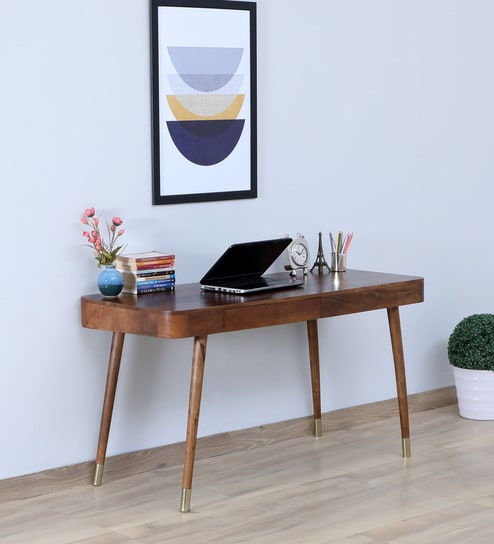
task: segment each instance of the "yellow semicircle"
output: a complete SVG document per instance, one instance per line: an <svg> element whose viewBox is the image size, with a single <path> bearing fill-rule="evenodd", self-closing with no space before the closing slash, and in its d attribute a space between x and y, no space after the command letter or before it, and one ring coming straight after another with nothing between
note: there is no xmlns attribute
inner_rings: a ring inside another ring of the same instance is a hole
<svg viewBox="0 0 494 544"><path fill-rule="evenodd" d="M225 95L166 95L169 106L174 116L177 121L186 120L206 120L235 119L237 118L245 98L245 94L240 94L236 95Z"/></svg>

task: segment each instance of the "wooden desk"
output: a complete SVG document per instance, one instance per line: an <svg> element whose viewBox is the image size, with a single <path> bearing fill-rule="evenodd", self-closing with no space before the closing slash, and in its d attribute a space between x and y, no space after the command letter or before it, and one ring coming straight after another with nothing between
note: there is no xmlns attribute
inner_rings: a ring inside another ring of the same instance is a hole
<svg viewBox="0 0 494 544"><path fill-rule="evenodd" d="M97 452L94 485L101 485L114 401L125 333L164 338L194 337L188 417L180 511L189 512L207 340L208 335L212 334L307 321L307 326L310 368L311 372L315 436L322 436L317 319L387 308L395 372L402 438L402 456L410 457L410 439L405 369L399 313L399 306L423 302L423 278L382 273L350 270L341 273L309 274L303 287L248 295L232 295L201 291L198 284L177 285L175 291L137 296L121 294L117 299L105 299L100 295L82 296L81 301L82 325L86 328L113 331Z"/></svg>

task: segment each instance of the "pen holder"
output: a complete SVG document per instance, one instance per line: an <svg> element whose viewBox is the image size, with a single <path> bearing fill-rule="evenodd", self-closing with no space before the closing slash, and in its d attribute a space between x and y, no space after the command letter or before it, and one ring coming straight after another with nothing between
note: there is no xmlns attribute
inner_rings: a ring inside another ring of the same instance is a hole
<svg viewBox="0 0 494 544"><path fill-rule="evenodd" d="M334 272L342 272L346 271L346 259L347 255L342 253L332 253L331 256L331 271Z"/></svg>

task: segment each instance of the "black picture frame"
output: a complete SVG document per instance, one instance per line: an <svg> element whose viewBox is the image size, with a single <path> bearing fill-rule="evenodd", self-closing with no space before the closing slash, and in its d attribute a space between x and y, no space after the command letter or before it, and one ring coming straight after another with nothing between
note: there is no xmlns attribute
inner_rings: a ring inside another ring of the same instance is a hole
<svg viewBox="0 0 494 544"><path fill-rule="evenodd" d="M229 0L151 0L151 33L153 205L257 198L257 72L256 3Z"/></svg>

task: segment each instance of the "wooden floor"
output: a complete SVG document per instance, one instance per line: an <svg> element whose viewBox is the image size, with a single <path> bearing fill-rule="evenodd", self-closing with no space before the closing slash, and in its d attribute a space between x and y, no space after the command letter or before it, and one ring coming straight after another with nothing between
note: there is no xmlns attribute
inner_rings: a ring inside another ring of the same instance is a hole
<svg viewBox="0 0 494 544"><path fill-rule="evenodd" d="M343 426L326 432L322 438L303 436L259 447L199 460L196 464L192 497L192 513L179 513L182 466L178 465L138 473L105 475L104 485L96 488L83 481L69 479L65 485L38 487L34 494L25 480L19 479L18 496L0 502L0 543L68 544L193 543L368 544L398 543L403 544L493 544L494 537L494 423L466 420L459 417L455 404L411 414L412 459L402 459L398 418L385 417ZM12 479L5 490L12 490Z"/></svg>

